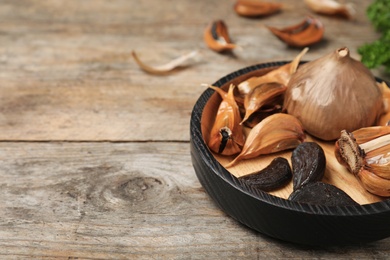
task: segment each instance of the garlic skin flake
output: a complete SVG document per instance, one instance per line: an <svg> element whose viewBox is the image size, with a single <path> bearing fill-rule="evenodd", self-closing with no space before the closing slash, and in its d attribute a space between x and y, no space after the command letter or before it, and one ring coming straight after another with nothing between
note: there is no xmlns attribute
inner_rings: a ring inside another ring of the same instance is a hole
<svg viewBox="0 0 390 260"><path fill-rule="evenodd" d="M377 85L374 77L368 69L360 62L350 57L348 48L344 47L337 50L316 60L301 65L291 77L286 90L283 108L288 113L298 118L302 123L306 131L316 137L327 141L334 140L339 137L342 130L350 132L363 127L372 126L377 120L383 112L382 92Z"/></svg>
<svg viewBox="0 0 390 260"><path fill-rule="evenodd" d="M249 93L245 96L244 103L245 111L245 115L242 121L243 124L252 114L260 109L264 106L271 103L277 98L282 95L283 95L287 87L281 84L275 83L265 83L255 88Z"/></svg>
<svg viewBox="0 0 390 260"><path fill-rule="evenodd" d="M165 75L171 72L180 67L185 67L184 64L189 60L193 58L198 55L199 52L196 50L183 55L165 64L157 66L152 66L148 65L141 61L135 51L132 51L132 55L134 59L140 68L144 71L150 74L157 75Z"/></svg>
<svg viewBox="0 0 390 260"><path fill-rule="evenodd" d="M277 113L267 117L251 129L240 154L226 166L227 168L234 165L241 160L254 158L260 155L274 153L294 148L304 141L305 137L306 137L301 124L294 116L282 113Z"/></svg>
<svg viewBox="0 0 390 260"><path fill-rule="evenodd" d="M223 90L217 87L208 86L213 89L221 96L222 100L219 106L215 120L215 121L211 130L210 137L208 144L209 147L213 152L224 155L232 155L236 154L240 152L245 141L245 137L243 132L243 128L240 124L241 118L238 106L235 100L233 90L234 92L235 85L231 84L227 93Z"/></svg>
<svg viewBox="0 0 390 260"><path fill-rule="evenodd" d="M348 3L349 4L343 4L336 2L338 1L330 0L305 0L306 5L312 10L317 13L321 14L330 15L337 15L348 19L352 19L354 16L356 12L352 4Z"/></svg>
<svg viewBox="0 0 390 260"><path fill-rule="evenodd" d="M219 52L230 51L238 47L234 44L232 42L229 35L227 26L223 20L215 20L208 25L204 31L204 41L207 46L212 50Z"/></svg>
<svg viewBox="0 0 390 260"><path fill-rule="evenodd" d="M270 2L266 2L257 0L237 0L236 4L234 5L234 9L237 14L241 16L248 17L252 17L267 16L273 14L274 14L280 11L283 5L279 3Z"/></svg>
<svg viewBox="0 0 390 260"><path fill-rule="evenodd" d="M252 77L242 82L238 85L238 89L241 95L246 95L254 89L259 86L266 83L278 83L283 85L287 85L291 77L291 75L295 73L303 56L308 52L309 48L305 47L290 63L281 66L277 69L273 70L262 76L256 77L258 76Z"/></svg>
<svg viewBox="0 0 390 260"><path fill-rule="evenodd" d="M323 37L324 31L324 27L320 20L310 17L306 17L303 21L298 24L286 27L281 29L269 26L266 27L277 37L288 45L294 47L304 47L312 45L321 41Z"/></svg>

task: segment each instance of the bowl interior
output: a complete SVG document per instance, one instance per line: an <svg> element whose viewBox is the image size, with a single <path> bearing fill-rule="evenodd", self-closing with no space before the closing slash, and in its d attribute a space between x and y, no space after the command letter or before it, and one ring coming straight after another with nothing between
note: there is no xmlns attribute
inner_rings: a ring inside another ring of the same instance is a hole
<svg viewBox="0 0 390 260"><path fill-rule="evenodd" d="M374 195L366 191L360 184L357 178L348 172L345 167L339 164L334 155L334 142L325 142L317 139L307 134L306 141L314 141L321 145L325 152L327 163L325 175L322 181L336 186L344 191L360 204L364 205L383 201L385 198ZM235 177L240 177L254 172L264 168L276 157L279 156L286 158L290 163L291 151L287 151L260 157L239 162L236 166L230 167L226 170ZM226 91L231 84L237 85L241 82L253 76L261 76L278 67L287 62L280 62L278 63L271 63L266 66L261 66L258 68L254 66L232 73L214 84L219 87ZM217 93L213 93L205 104L202 114L201 121L201 130L203 139L207 145L209 138L209 134L215 118L221 99ZM268 193L268 194L287 200L293 189L291 180L288 185L280 189ZM232 156L222 156L211 152L213 157L224 167L235 157ZM250 130L248 127L246 131Z"/></svg>

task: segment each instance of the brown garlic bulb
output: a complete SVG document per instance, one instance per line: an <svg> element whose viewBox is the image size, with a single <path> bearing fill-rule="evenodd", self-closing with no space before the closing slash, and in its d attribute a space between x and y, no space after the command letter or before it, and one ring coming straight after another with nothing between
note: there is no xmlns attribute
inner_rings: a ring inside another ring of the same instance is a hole
<svg viewBox="0 0 390 260"><path fill-rule="evenodd" d="M314 136L324 140L334 140L339 137L341 130L346 130L350 132L360 128L373 125L383 112L382 92L377 85L374 77L368 69L360 62L350 57L348 48L344 47L337 50L316 60L301 65L296 72L292 76L288 84L285 95L284 106L284 110L288 113L295 116L302 122L303 126L307 132Z"/></svg>

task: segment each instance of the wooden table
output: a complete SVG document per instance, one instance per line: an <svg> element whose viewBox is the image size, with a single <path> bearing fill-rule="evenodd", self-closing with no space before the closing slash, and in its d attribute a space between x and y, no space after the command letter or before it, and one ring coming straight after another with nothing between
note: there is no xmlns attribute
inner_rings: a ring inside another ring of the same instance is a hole
<svg viewBox="0 0 390 260"><path fill-rule="evenodd" d="M234 0L220 1L118 0L114 1L92 0L5 1L0 3L0 200L0 258L74 259L78 258L121 259L135 258L180 259L332 258L385 258L390 256L390 238L370 244L345 247L317 248L291 244L270 238L242 226L219 209L208 196L198 181L192 167L189 146L189 124L192 107L204 89L202 83L213 83L219 78L240 68L262 62L292 59L300 50L287 47L269 32L263 25L282 27L297 23L306 15L312 15L321 19L326 28L324 42L312 47L304 59L311 60L342 46L348 46L353 56L359 59L358 47L379 37L365 16L365 9L371 1L353 1L357 9L356 20L350 21L313 14L302 1L279 0L286 5L281 13L261 19L249 19L237 16L232 9ZM203 30L209 22L216 19L226 20L232 40L242 47L231 55L216 53L206 48L203 42ZM178 56L193 50L200 50L200 56L191 62L192 66L165 76L153 76L141 71L129 54L135 49L142 60L150 64L163 64ZM374 71L377 76L390 79L379 69Z"/></svg>

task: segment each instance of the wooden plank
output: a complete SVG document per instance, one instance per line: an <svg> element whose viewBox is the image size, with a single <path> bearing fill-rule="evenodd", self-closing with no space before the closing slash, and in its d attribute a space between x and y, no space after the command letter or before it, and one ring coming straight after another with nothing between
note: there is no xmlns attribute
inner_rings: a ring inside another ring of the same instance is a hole
<svg viewBox="0 0 390 260"><path fill-rule="evenodd" d="M223 213L206 194L196 178L191 163L189 147L189 118L193 105L203 90L200 83L212 83L230 72L256 63L292 59L300 50L288 48L265 29L265 24L281 27L299 22L306 14L312 14L302 2L279 0L287 6L281 13L262 19L248 19L237 16L232 10L233 0L225 2L218 1L120 0L114 1L96 0L38 1L0 1L0 200L0 258L37 259L192 259L315 258L389 258L389 239L366 245L346 247L318 248L293 245L264 236L244 227ZM351 21L320 16L326 28L325 42L312 48L305 58L310 60L346 44L356 58L357 47L378 37L364 14L364 10L371 1L353 1L357 8L357 20ZM231 55L223 55L207 50L202 41L203 28L213 19L225 19L233 40L242 47ZM142 60L151 64L160 64L197 48L202 53L190 68L160 77L148 75L141 71L130 57L131 50L136 50ZM375 75L385 77L380 70Z"/></svg>
<svg viewBox="0 0 390 260"><path fill-rule="evenodd" d="M252 231L233 220L216 207L201 187L192 168L188 143L61 143L57 142L41 143L0 143L0 237L0 258L83 259L186 259L190 256L194 259L212 259L228 258L232 259L291 258L364 258L386 258L390 255L389 239L365 245L345 247L317 248L295 245L270 238Z"/></svg>
<svg viewBox="0 0 390 260"><path fill-rule="evenodd" d="M222 4L218 1L205 2L185 0L174 4L169 1L146 0L142 1L118 1L86 0L82 1L72 0L64 2L52 1L21 1L0 1L1 32L0 39L0 140L113 140L172 140L185 141L189 139L189 117L196 99L204 91L200 83L212 83L221 77L240 68L262 62L291 59L300 51L287 47L269 32L263 25L282 27L297 23L306 15L313 14L301 1L293 4L286 0L281 1L286 7L281 13L262 19L246 19L235 14L232 8L234 0ZM352 21L315 15L322 20L326 29L324 42L312 48L304 59L313 59L347 44L354 56L358 58L356 51L359 46L379 37L365 16L365 8L371 1L355 1L358 16ZM219 18L225 19L233 40L242 47L231 55L222 55L207 49L202 40L203 30L210 21ZM201 55L190 68L162 77L148 75L140 70L130 56L131 50L136 50L142 60L150 64L161 64L195 49L201 50Z"/></svg>

